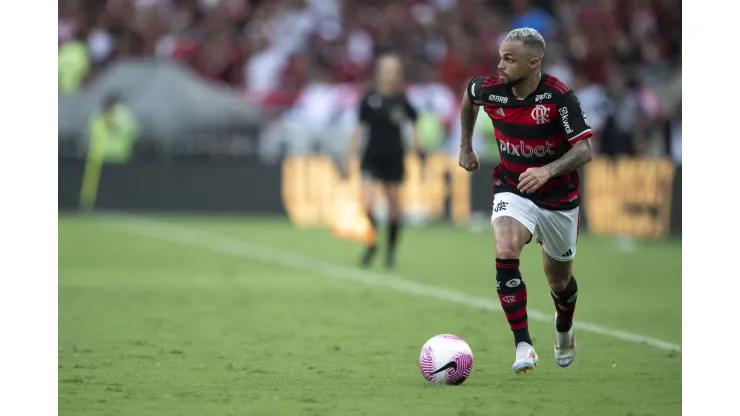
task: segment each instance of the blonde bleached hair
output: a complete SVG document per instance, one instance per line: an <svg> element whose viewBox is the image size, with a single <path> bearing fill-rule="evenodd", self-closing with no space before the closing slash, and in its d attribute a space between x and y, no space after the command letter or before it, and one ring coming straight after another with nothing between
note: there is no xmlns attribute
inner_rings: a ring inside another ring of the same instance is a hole
<svg viewBox="0 0 740 416"><path fill-rule="evenodd" d="M511 31L505 36L504 42L521 41L526 49L532 52L536 56L541 59L544 57L546 45L544 38L538 31L532 28L519 28Z"/></svg>

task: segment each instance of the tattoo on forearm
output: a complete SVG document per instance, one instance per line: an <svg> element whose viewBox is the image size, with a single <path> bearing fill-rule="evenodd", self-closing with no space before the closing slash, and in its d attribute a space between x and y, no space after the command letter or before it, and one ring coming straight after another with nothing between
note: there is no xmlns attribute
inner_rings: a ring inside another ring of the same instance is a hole
<svg viewBox="0 0 740 416"><path fill-rule="evenodd" d="M470 105L465 98L463 104L461 107L461 137L460 141L461 147L470 149L472 146L472 137L476 119L477 118L478 108Z"/></svg>
<svg viewBox="0 0 740 416"><path fill-rule="evenodd" d="M560 158L546 166L551 177L557 177L575 170L587 163L591 160L591 147L590 140L586 139L578 142L565 154Z"/></svg>

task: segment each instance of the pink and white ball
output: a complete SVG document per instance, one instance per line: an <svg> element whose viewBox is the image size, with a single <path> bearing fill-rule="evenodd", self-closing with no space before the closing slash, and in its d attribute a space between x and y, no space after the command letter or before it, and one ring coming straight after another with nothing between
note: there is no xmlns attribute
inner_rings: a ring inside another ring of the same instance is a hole
<svg viewBox="0 0 740 416"><path fill-rule="evenodd" d="M433 337L426 342L422 348L419 360L419 364L421 372L425 379L433 383L453 385L461 385L470 375L473 368L473 354L468 344L458 336L450 334L441 334Z"/></svg>

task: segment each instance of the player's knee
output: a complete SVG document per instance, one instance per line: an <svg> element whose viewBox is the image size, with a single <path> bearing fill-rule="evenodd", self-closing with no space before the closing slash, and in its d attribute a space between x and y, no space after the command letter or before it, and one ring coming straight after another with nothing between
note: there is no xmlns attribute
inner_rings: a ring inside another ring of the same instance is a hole
<svg viewBox="0 0 740 416"><path fill-rule="evenodd" d="M549 283L552 290L556 292L562 292L567 288L570 278L570 276L563 278L559 276L557 278L549 279Z"/></svg>
<svg viewBox="0 0 740 416"><path fill-rule="evenodd" d="M551 288L557 292L562 292L568 286L572 272L571 262L559 262L548 258L545 263L545 274Z"/></svg>
<svg viewBox="0 0 740 416"><path fill-rule="evenodd" d="M523 237L515 233L514 234L506 233L496 233L495 237L497 258L504 259L516 259L520 258L523 248L527 242Z"/></svg>
<svg viewBox="0 0 740 416"><path fill-rule="evenodd" d="M521 255L522 249L523 247L511 240L505 240L501 241L496 241L496 257L500 259L519 259Z"/></svg>
<svg viewBox="0 0 740 416"><path fill-rule="evenodd" d="M389 186L386 190L386 192L388 203L389 216L391 220L396 220L400 219L401 215L401 207L400 196L397 189Z"/></svg>
<svg viewBox="0 0 740 416"><path fill-rule="evenodd" d="M374 196L372 193L365 191L367 192L363 193L362 199L362 203L363 207L366 211L371 211L374 205Z"/></svg>

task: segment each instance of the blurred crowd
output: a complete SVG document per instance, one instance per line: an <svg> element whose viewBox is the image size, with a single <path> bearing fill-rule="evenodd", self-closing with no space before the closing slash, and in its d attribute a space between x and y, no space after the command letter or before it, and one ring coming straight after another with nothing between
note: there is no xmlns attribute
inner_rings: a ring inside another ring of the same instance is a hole
<svg viewBox="0 0 740 416"><path fill-rule="evenodd" d="M407 80L412 83L441 83L458 92L472 76L494 72L498 61L498 45L508 30L517 27L534 27L542 33L548 43L544 69L576 89L598 137L599 152L611 154L671 155L680 162L681 120L680 95L681 31L681 1L673 0L156 0L59 0L59 48L75 43L86 51L88 63L80 73L80 83L91 78L113 60L129 57L152 57L179 61L191 66L204 78L236 88L272 107L289 106L303 86L311 82L365 82L372 76L374 58L385 52L399 53L405 61Z"/></svg>

